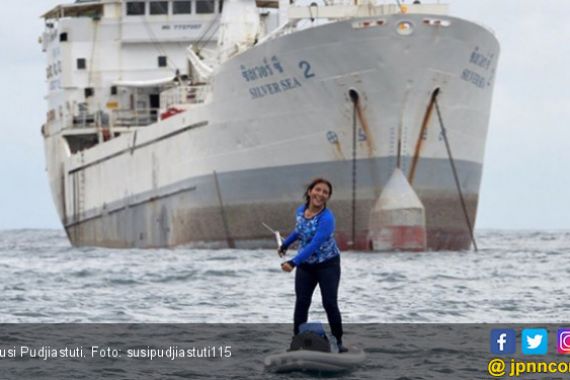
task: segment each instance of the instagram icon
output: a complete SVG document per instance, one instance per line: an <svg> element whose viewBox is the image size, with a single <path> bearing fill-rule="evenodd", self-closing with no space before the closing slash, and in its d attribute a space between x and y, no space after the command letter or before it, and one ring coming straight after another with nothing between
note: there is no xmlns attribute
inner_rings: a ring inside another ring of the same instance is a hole
<svg viewBox="0 0 570 380"><path fill-rule="evenodd" d="M570 328L560 328L559 330L558 328L557 350L559 354L570 354Z"/></svg>

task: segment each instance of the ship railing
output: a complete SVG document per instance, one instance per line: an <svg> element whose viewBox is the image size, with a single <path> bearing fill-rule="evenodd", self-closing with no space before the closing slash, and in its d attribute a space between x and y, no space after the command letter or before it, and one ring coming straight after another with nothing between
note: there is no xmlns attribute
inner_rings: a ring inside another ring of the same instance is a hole
<svg viewBox="0 0 570 380"><path fill-rule="evenodd" d="M140 127L147 126L154 123L158 120L158 108L147 108L143 109L138 109L134 110L130 109L117 109L113 110L111 115L112 123L113 127Z"/></svg>
<svg viewBox="0 0 570 380"><path fill-rule="evenodd" d="M177 86L161 92L160 97L160 103L162 108L166 109L178 104L195 104L204 103L208 94L210 91L210 85L194 85L192 86Z"/></svg>
<svg viewBox="0 0 570 380"><path fill-rule="evenodd" d="M93 113L81 112L78 114L72 116L72 121L71 128L97 128L101 127L106 128L110 126L115 127L126 127L147 126L157 121L159 109L157 108L146 108L137 110L127 109L116 109L112 110L110 116L108 113L100 111Z"/></svg>
<svg viewBox="0 0 570 380"><path fill-rule="evenodd" d="M275 39L282 36L287 35L291 33L296 30L299 20L289 20L289 22L285 23L260 39L257 44L258 45L267 41Z"/></svg>
<svg viewBox="0 0 570 380"><path fill-rule="evenodd" d="M107 113L100 111L94 113L82 112L78 114L72 116L72 128L89 128L101 126L105 127L109 125L109 116Z"/></svg>

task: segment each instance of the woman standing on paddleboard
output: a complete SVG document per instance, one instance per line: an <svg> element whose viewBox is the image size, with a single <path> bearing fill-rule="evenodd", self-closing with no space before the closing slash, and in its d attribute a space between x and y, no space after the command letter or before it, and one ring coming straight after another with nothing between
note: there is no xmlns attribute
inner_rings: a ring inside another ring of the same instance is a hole
<svg viewBox="0 0 570 380"><path fill-rule="evenodd" d="M312 296L317 284L319 285L322 297L322 303L325 309L332 334L337 340L339 352L347 352L342 343L342 337L343 333L342 320L337 300L341 272L340 263L340 252L334 239L335 223L335 218L332 212L325 205L332 195L333 189L330 182L322 178L316 178L307 188L305 195L306 203L296 209L296 226L294 232L288 236L279 249L280 254L284 254L290 245L296 240L300 242L297 255L281 265L283 271L290 272L296 267L295 285L296 301L294 315L294 335L298 334L300 325L307 322Z"/></svg>

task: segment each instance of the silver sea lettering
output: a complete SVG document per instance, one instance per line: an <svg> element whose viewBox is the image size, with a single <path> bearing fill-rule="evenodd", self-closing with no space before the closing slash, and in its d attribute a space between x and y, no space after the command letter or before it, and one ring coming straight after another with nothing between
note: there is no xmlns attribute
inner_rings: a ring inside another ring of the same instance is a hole
<svg viewBox="0 0 570 380"><path fill-rule="evenodd" d="M277 82L270 83L250 88L249 91L252 99L262 98L263 97L273 95L291 90L302 86L299 80L293 77L294 78L289 78L283 79Z"/></svg>

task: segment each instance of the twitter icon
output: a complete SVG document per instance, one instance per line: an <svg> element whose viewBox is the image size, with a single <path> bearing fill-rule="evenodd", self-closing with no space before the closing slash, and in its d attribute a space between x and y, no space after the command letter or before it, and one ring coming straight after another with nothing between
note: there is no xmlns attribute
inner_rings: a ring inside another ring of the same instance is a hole
<svg viewBox="0 0 570 380"><path fill-rule="evenodd" d="M548 333L546 329L522 329L522 353L526 355L543 355L547 354L548 348Z"/></svg>

